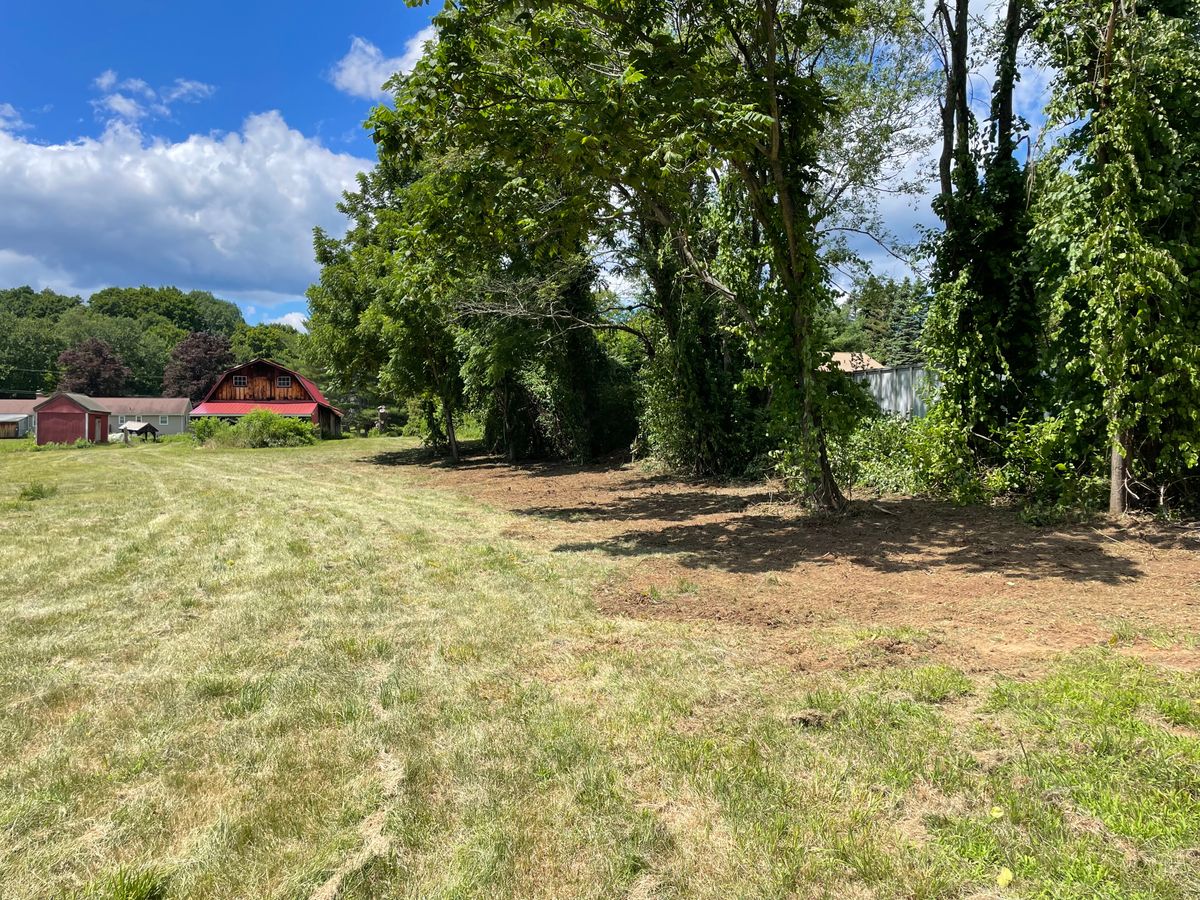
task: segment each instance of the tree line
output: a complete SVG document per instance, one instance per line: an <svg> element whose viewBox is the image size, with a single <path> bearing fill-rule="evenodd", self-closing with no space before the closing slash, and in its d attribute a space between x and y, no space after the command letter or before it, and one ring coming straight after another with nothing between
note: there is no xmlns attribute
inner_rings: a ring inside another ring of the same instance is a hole
<svg viewBox="0 0 1200 900"><path fill-rule="evenodd" d="M0 291L0 396L31 397L40 391L67 390L102 396L189 396L194 402L203 396L220 372L238 362L266 356L294 368L307 366L306 334L284 324L247 325L237 305L201 291L185 292L174 287L105 288L87 299L24 286Z"/></svg>
<svg viewBox="0 0 1200 900"><path fill-rule="evenodd" d="M351 224L343 237L315 234L321 280L309 292L314 354L345 389L355 383L420 404L430 439L457 457L456 423L467 411L481 417L486 444L513 457L536 453L583 457L634 443L684 473L726 476L770 466L813 506L838 509L845 502L831 458L873 409L860 390L826 361L832 349L865 349L890 364L926 360L942 381L933 411L916 436L927 482L961 497L996 486L1061 502L1090 502L1111 481L1112 508L1193 495L1200 435L1198 180L1200 176L1200 14L1187 0L1008 0L993 26L980 21L980 0L939 0L930 19L904 0L699 0L515 0L501 5L463 0L435 16L438 37L409 75L397 75L369 120L380 158L340 206ZM880 197L914 191L921 177L913 159L938 146L934 208L944 226L913 249L898 245L879 212ZM1055 72L1045 126L1033 133L1015 103L1021 65L1033 58ZM861 255L861 238L923 264L927 282L871 278ZM996 71L986 112L971 97L971 76L980 65Z"/></svg>

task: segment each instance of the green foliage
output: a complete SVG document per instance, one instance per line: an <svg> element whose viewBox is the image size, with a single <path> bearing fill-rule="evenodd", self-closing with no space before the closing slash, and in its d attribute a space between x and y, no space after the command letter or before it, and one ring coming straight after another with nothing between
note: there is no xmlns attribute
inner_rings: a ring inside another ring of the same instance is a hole
<svg viewBox="0 0 1200 900"><path fill-rule="evenodd" d="M1053 123L1087 120L1087 125L1068 131L1051 156L1064 170L1049 182L1038 206L1035 238L1049 268L1044 284L1053 352L1049 364L1062 384L1053 404L1069 401L1089 417L1088 430L1097 440L1089 452L1075 458L1098 477L1103 473L1102 449L1117 435L1125 440L1135 499L1196 501L1189 488L1200 464L1200 348L1194 338L1200 326L1200 173L1200 112L1195 101L1200 85L1200 15L1195 4L1152 4L1136 12L1089 0L1078 0L1055 8L1046 18L1039 36L1061 74L1050 111Z"/></svg>
<svg viewBox="0 0 1200 900"><path fill-rule="evenodd" d="M1118 439L1128 472L1125 495L1144 504L1199 504L1195 477L1200 474L1200 308L1200 207L1200 115L1195 100L1200 82L1200 14L1195 3L1152 4L1140 9L1098 0L1072 0L1039 9L1034 23L1038 47L1058 73L1048 119L1057 139L1039 165L1040 180L1029 183L1001 142L986 153L954 155L954 190L937 201L948 228L937 244L934 302L924 334L930 360L942 379L940 400L930 416L930 432L946 442L929 459L938 483L950 484L953 466L965 467L958 484L980 483L983 493L1023 496L1036 518L1096 508L1109 472L1109 448Z"/></svg>
<svg viewBox="0 0 1200 900"><path fill-rule="evenodd" d="M888 367L924 363L924 351L921 343L930 304L930 296L924 284L907 278L901 281L890 278L871 275L858 284L842 305L830 311L826 326L830 334L827 345L831 351L864 352Z"/></svg>
<svg viewBox="0 0 1200 900"><path fill-rule="evenodd" d="M190 429L190 435L199 445L211 442L216 443L224 439L224 434L233 426L229 422L213 417L202 417L191 420Z"/></svg>
<svg viewBox="0 0 1200 900"><path fill-rule="evenodd" d="M152 318L164 321L183 332L209 332L230 336L244 323L239 308L232 302L218 299L208 292L200 291L184 292L175 287L167 286L154 288L144 285L136 288L108 287L97 292L88 299L88 309L107 318L143 319Z"/></svg>
<svg viewBox="0 0 1200 900"><path fill-rule="evenodd" d="M18 492L17 496L19 500L30 502L51 498L57 494L58 490L57 486L38 481L22 486Z"/></svg>
<svg viewBox="0 0 1200 900"><path fill-rule="evenodd" d="M292 326L278 323L262 323L253 326L242 324L237 327L231 338L231 349L236 362L241 363L257 359L268 359L305 374L309 374L307 336Z"/></svg>
<svg viewBox="0 0 1200 900"><path fill-rule="evenodd" d="M0 291L0 394L30 396L37 391L54 389L62 374L58 359L66 349L95 339L105 342L130 371L119 393L154 396L160 393L171 350L190 333L196 331L228 335L245 326L236 305L203 292L184 292L172 287L108 288L99 291L85 304L79 299L24 287Z"/></svg>
<svg viewBox="0 0 1200 900"><path fill-rule="evenodd" d="M75 900L167 900L169 889L169 877L156 869L134 869L121 867L91 883L80 892L70 895Z"/></svg>
<svg viewBox="0 0 1200 900"><path fill-rule="evenodd" d="M1078 439L1079 428L1088 423L1069 409L1060 415L1029 422L1022 418L1010 423L1003 434L1004 458L1003 464L987 474L985 484L990 493L1016 495L1025 499L1032 510L1043 516L1052 510L1084 512L1100 508L1107 491L1106 479L1099 474L1106 464L1101 451L1103 444L1093 444L1092 457L1086 455L1086 444L1082 448Z"/></svg>
<svg viewBox="0 0 1200 900"><path fill-rule="evenodd" d="M192 434L198 443L206 445L252 449L302 446L317 443L318 431L309 420L282 416L270 410L253 410L232 424L215 418L199 418L192 423Z"/></svg>
<svg viewBox="0 0 1200 900"><path fill-rule="evenodd" d="M816 313L828 302L825 272L817 251L815 180L823 126L833 109L825 86L805 63L809 51L849 23L848 6L838 1L768 12L756 3L659 4L639 9L606 0L585 12L555 3L527 3L501 14L486 4L465 3L438 17L439 41L411 75L394 81L396 106L376 108L371 121L384 161L398 167L437 163L420 198L427 207L422 229L405 237L418 247L421 235L437 237L429 255L406 245L405 258L441 260L423 279L461 293L463 271L510 280L544 276L546 262L562 262L596 239L617 243L622 228L636 244L630 255L653 286L651 311L669 328L671 294L684 276L725 305L753 369L744 381L768 400L771 440L804 475L795 481L816 504L837 506L840 500L825 459L825 396L813 374L822 362ZM622 321L584 321L578 308L548 309L539 303L538 316L584 327L628 327Z"/></svg>
<svg viewBox="0 0 1200 900"><path fill-rule="evenodd" d="M911 420L897 416L881 415L865 419L847 436L832 446L834 469L840 482L852 489L861 485L881 492L909 494L918 493L922 487L914 452L914 426Z"/></svg>

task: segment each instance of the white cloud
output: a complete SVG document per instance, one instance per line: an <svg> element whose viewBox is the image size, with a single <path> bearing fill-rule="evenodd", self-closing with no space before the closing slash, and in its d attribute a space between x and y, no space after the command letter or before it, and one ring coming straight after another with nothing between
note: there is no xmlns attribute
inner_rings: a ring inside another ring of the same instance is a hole
<svg viewBox="0 0 1200 900"><path fill-rule="evenodd" d="M99 110L106 111L117 118L130 122L135 122L146 116L147 112L146 108L136 100L121 93L112 93L105 96L99 100L94 102L94 106Z"/></svg>
<svg viewBox="0 0 1200 900"><path fill-rule="evenodd" d="M130 78L121 82L119 86L120 90L129 92L139 94L147 98L154 98L156 92L144 80L137 78Z"/></svg>
<svg viewBox="0 0 1200 900"><path fill-rule="evenodd" d="M10 132L25 129L31 127L24 122L18 110L11 103L0 102L0 131L6 131Z"/></svg>
<svg viewBox="0 0 1200 900"><path fill-rule="evenodd" d="M44 146L0 130L0 270L4 283L53 284L85 290L109 284L173 284L253 299L260 307L273 298L297 298L316 275L310 232L316 224L340 234L345 222L334 206L368 161L332 151L290 127L276 111L248 117L240 133L197 135L175 142L146 138L136 127L120 122L110 123L100 138Z"/></svg>
<svg viewBox="0 0 1200 900"><path fill-rule="evenodd" d="M171 103L180 101L187 102L194 102L211 96L215 90L213 86L196 80L177 78L172 85L161 90L160 94L164 102Z"/></svg>
<svg viewBox="0 0 1200 900"><path fill-rule="evenodd" d="M379 47L360 37L353 37L349 51L335 66L329 76L331 82L340 90L352 96L370 100L377 100L387 96L381 87L397 72L409 73L424 52L425 44L436 39L436 29L430 24L407 41L403 54L399 57L385 58Z"/></svg>
<svg viewBox="0 0 1200 900"><path fill-rule="evenodd" d="M289 312L279 317L266 320L266 324L277 324L288 325L302 332L307 332L307 316L299 312Z"/></svg>
<svg viewBox="0 0 1200 900"><path fill-rule="evenodd" d="M121 81L115 70L109 69L93 80L93 85L102 92L102 96L92 101L93 106L101 116L109 122L135 123L150 116L167 119L171 114L171 105L177 102L197 102L210 96L216 91L212 85L190 79L178 78L170 85L156 90L141 78L127 78Z"/></svg>

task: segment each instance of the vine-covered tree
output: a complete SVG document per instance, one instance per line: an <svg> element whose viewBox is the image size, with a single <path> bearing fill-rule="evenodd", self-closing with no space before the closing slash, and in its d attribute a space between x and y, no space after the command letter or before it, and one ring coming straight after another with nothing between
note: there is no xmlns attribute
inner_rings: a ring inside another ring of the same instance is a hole
<svg viewBox="0 0 1200 900"><path fill-rule="evenodd" d="M939 40L936 45L943 73L942 143L938 169L940 191L933 206L946 227L934 242L932 282L935 289L924 340L927 356L942 381L934 417L948 426L943 433L951 456L993 455L1006 425L1037 405L1041 327L1028 248L1030 227L1025 173L1016 153L1023 126L1013 107L1020 46L1036 19L1026 0L1008 0L995 43L997 50L988 129L981 135L970 104L971 15L968 0L938 0L934 14Z"/></svg>
<svg viewBox="0 0 1200 900"><path fill-rule="evenodd" d="M1200 179L1200 11L1194 3L1165 0L1134 5L1123 0L1062 0L1048 5L1039 35L1059 74L1051 111L1052 123L1067 131L1052 152L1052 176L1039 206L1038 238L1046 268L1044 283L1050 309L1051 351L1048 365L1056 374L1059 413L1077 443L1064 446L1086 459L1099 456L1099 446L1110 445L1109 510L1119 515L1133 499L1165 502L1170 494L1190 489L1200 457Z"/></svg>

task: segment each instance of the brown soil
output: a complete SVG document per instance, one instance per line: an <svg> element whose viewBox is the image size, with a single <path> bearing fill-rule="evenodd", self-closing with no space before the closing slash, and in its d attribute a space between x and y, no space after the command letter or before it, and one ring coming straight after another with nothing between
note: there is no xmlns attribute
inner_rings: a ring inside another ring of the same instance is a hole
<svg viewBox="0 0 1200 900"><path fill-rule="evenodd" d="M506 536L534 541L561 551L596 551L625 561L596 599L602 611L612 615L691 622L738 631L745 640L803 667L870 665L899 655L944 658L970 671L1021 671L1064 651L1105 643L1161 665L1200 670L1200 532L1148 522L1039 527L1022 524L1013 510L982 507L963 508L915 498L856 501L844 517L806 515L769 484L720 486L649 475L637 466L508 465L494 458L472 458L456 467L434 463L414 452L373 457L381 465L421 464L433 485L462 492L523 517Z"/></svg>

